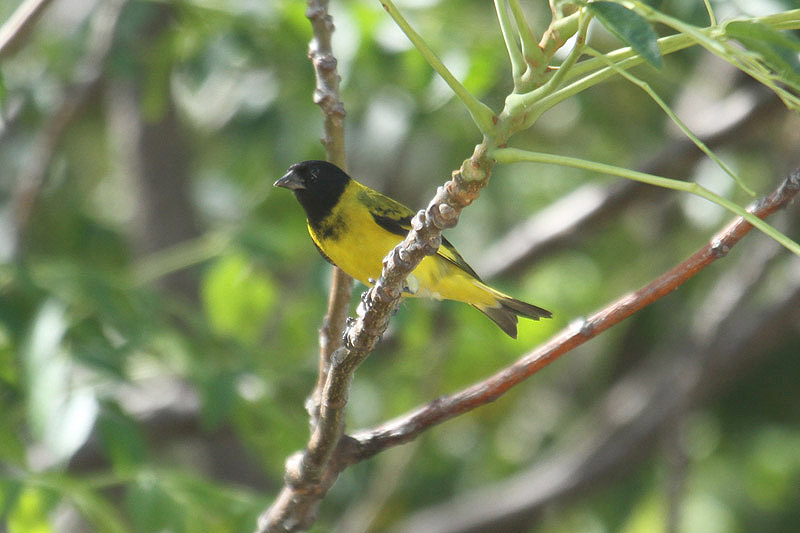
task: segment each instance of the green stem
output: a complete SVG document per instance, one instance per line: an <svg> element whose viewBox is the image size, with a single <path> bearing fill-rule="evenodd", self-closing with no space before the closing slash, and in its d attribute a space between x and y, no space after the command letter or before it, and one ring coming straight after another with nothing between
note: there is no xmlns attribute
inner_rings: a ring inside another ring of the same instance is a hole
<svg viewBox="0 0 800 533"><path fill-rule="evenodd" d="M579 19L581 15L581 11L577 11L567 16L553 20L544 35L539 47L548 61L558 49L562 47L567 40L578 31L579 23Z"/></svg>
<svg viewBox="0 0 800 533"><path fill-rule="evenodd" d="M487 106L474 97L453 75L424 40L411 26L395 6L391 0L381 0L383 7L433 69L441 76L467 108L473 120L483 134L488 134L494 126L494 112Z"/></svg>
<svg viewBox="0 0 800 533"><path fill-rule="evenodd" d="M626 71L617 68L615 64L609 60L607 60L603 54L587 46L587 53L606 60L610 68L614 69L623 77L641 89L651 97L665 113L697 147L711 159L725 172L746 192L754 198L757 194L731 169L699 139L648 84Z"/></svg>
<svg viewBox="0 0 800 533"><path fill-rule="evenodd" d="M554 92L561 86L566 76L571 70L583 54L586 47L586 38L589 24L592 18L590 14L583 12L579 22L576 42L574 47L553 76L541 89L541 95L545 96Z"/></svg>
<svg viewBox="0 0 800 533"><path fill-rule="evenodd" d="M563 101L587 89L616 75L617 71L607 66L601 67L604 63L601 58L593 58L578 63L569 69L561 68L558 73L561 77L562 82L584 75L575 81L556 90L542 88L523 94L514 94L509 96L506 101L506 114L516 116L526 114L526 124L532 124L542 113ZM627 70L645 61L629 47L625 47L605 55L616 64L617 69ZM659 45L662 56L690 47L694 44L690 37L683 35L676 35L659 39Z"/></svg>
<svg viewBox="0 0 800 533"><path fill-rule="evenodd" d="M231 236L220 234L208 234L153 253L145 258L134 267L133 276L135 285L144 285L171 273L202 263L219 255L230 244Z"/></svg>
<svg viewBox="0 0 800 533"><path fill-rule="evenodd" d="M506 104L502 116L507 117L515 117L524 115L524 120L518 124L518 129L525 129L531 126L548 107L540 106L536 104L545 100L547 96L556 92L583 53L585 46L586 34L591 17L587 15L580 18L577 41L574 47L559 68L546 84L528 93L509 95L506 99Z"/></svg>
<svg viewBox="0 0 800 533"><path fill-rule="evenodd" d="M547 61L535 38L532 30L526 18L518 0L508 0L509 5L515 20L520 37L522 48L522 53L527 64L531 66L534 70L541 70L545 68Z"/></svg>
<svg viewBox="0 0 800 533"><path fill-rule="evenodd" d="M707 11L709 16L709 22L711 26L715 26L717 25L717 21L709 0L703 0Z"/></svg>
<svg viewBox="0 0 800 533"><path fill-rule="evenodd" d="M618 69L627 70L645 61L628 46L604 55L618 67L613 69L605 65L605 60L598 58L588 59L577 64L564 74L564 82L577 78L574 82L544 96L536 90L528 93L508 96L507 109L509 113L518 114L527 113L530 124L547 109L589 88L618 74ZM800 9L757 18L753 20L772 26L775 30L785 30L800 29ZM661 55L665 56L698 44L695 39L696 35L678 34L658 39ZM696 29L700 33L720 30L716 28ZM779 96L786 102L785 95L779 92ZM768 85L775 90L774 84Z"/></svg>
<svg viewBox="0 0 800 533"><path fill-rule="evenodd" d="M514 31L507 10L505 0L494 0L495 6L498 19L507 50L512 69L512 75L514 83L515 92L518 90L521 79L526 67L526 63L515 37Z"/></svg>
<svg viewBox="0 0 800 533"><path fill-rule="evenodd" d="M767 235L800 257L800 245L761 219L750 213L737 204L695 183L675 180L611 165L564 156L535 152L512 148L499 148L489 154L497 163L529 162L561 165L624 178L652 185L696 195L720 206L741 217Z"/></svg>

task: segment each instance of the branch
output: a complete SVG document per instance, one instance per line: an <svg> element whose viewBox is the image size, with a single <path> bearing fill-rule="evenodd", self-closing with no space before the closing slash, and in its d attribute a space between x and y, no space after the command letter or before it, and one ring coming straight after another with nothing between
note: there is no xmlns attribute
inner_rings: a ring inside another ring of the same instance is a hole
<svg viewBox="0 0 800 533"><path fill-rule="evenodd" d="M342 418L327 415L326 384L330 378L333 356L343 345L342 333L345 327L354 280L334 265L327 311L318 335L320 348L317 383L308 404L312 434L306 450L287 459L284 487L275 502L259 517L257 531L290 531L307 527L314 522L317 504L336 478L326 482L320 478L321 467L329 462L333 446L340 438L344 430ZM339 95L339 78L336 59L333 53L331 40L334 29L333 19L328 12L328 0L308 0L306 15L311 24L313 35L308 55L314 67L316 80L314 102L320 106L324 117L324 135L322 140L328 160L343 169L347 169L343 121L346 113ZM305 491L304 486L314 486L314 494Z"/></svg>
<svg viewBox="0 0 800 533"><path fill-rule="evenodd" d="M730 387L736 376L745 375L751 365L766 357L778 342L784 342L800 316L800 285L795 284L794 290L787 290L779 301L756 312L748 312L735 305L737 311L729 314L725 325L706 338L683 344L667 353L656 351L609 389L592 410L565 431L570 437L570 442L558 447L558 452L517 475L413 514L391 530L396 533L423 531L427 533L475 533L483 531L528 531L540 513L557 503L562 504L588 490L616 478L645 458L647 452L665 430L669 431L675 416ZM765 264L772 260L768 251Z"/></svg>
<svg viewBox="0 0 800 533"><path fill-rule="evenodd" d="M353 463L368 458L385 449L407 442L433 426L493 401L567 352L582 344L671 292L718 259L722 257L754 227L742 218L738 217L695 254L638 291L624 296L590 317L569 327L546 344L524 356L515 363L488 378L452 395L440 398L408 414L374 428L360 431L351 435L357 442L358 455L349 460ZM787 205L800 189L800 168L791 174L770 196L757 202L751 212L759 218L766 217Z"/></svg>
<svg viewBox="0 0 800 533"><path fill-rule="evenodd" d="M539 47L532 30L525 16L521 6L518 0L509 0L509 4L516 23L519 36L522 48L522 53L527 64L531 66L534 70L540 71L546 68L548 59L544 55Z"/></svg>
<svg viewBox="0 0 800 533"><path fill-rule="evenodd" d="M343 122L346 112L339 96L339 76L337 70L337 61L333 53L331 41L334 26L332 18L327 10L328 0L309 0L306 15L311 22L313 37L309 47L308 56L314 66L316 81L316 88L314 94L314 102L320 106L324 117L324 135L322 141L326 149L326 154L331 162L342 168L346 168L346 159Z"/></svg>
<svg viewBox="0 0 800 533"><path fill-rule="evenodd" d="M24 39L28 34L52 0L26 0L17 8L9 19L0 28L0 59L4 59L13 53L21 44Z"/></svg>
<svg viewBox="0 0 800 533"><path fill-rule="evenodd" d="M47 176L52 160L67 129L80 115L81 110L91 101L91 97L101 84L105 62L113 44L113 38L121 12L128 0L116 0L100 4L91 22L87 51L76 66L72 84L63 91L62 102L59 107L48 116L44 125L34 142L32 163L23 170L14 194L16 236L15 246L17 255L24 242L28 224ZM32 18L27 18L25 24L32 24Z"/></svg>
<svg viewBox="0 0 800 533"><path fill-rule="evenodd" d="M309 56L315 69L316 85L313 101L320 106L324 117L324 134L322 142L326 149L327 160L346 170L345 138L343 122L346 112L339 95L339 76L337 70L337 61L333 53L331 41L334 28L332 18L327 10L328 0L309 0L306 14L311 23L313 35L309 48ZM343 345L342 336L348 314L350 299L353 287L353 279L334 265L327 309L319 335L320 352L317 383L310 399L309 407L312 427L316 425L319 414L320 405L332 354Z"/></svg>
<svg viewBox="0 0 800 533"><path fill-rule="evenodd" d="M477 198L482 187L487 183L493 161L487 157L487 145L477 145L472 157L468 159L444 186L440 187L427 209L418 213L411 221L412 228L405 240L392 250L385 260L380 278L363 296L357 312L359 318L345 332L345 347L340 348L331 355L318 403L318 413L312 405L312 420L317 417L306 449L290 457L287 461L284 487L275 502L259 518L257 532L294 531L306 529L314 522L317 506L341 471L348 465L342 462L352 453L334 453L354 441L343 437L345 409L354 372L374 348L388 326L389 318L398 305L406 279L426 255L435 254L440 244L442 230L456 225L461 210ZM438 60L405 21L388 0L384 5L408 35L417 37L416 45L429 53L427 60ZM325 5L314 3L308 11L318 15ZM329 20L319 28L329 34L331 26ZM480 103L482 111L491 112Z"/></svg>
<svg viewBox="0 0 800 533"><path fill-rule="evenodd" d="M388 325L389 319L398 305L406 278L426 256L436 253L440 243L442 230L455 226L462 210L479 196L480 189L487 183L492 162L486 155L484 144L477 146L473 154L444 186L439 187L435 196L426 209L417 213L411 222L412 229L404 240L391 251L385 260L380 278L363 296L357 311L358 318L345 332L345 346L333 354L322 397L318 423L314 428L306 450L298 453L288 459L284 488L276 501L259 520L259 532L304 530L313 523L317 506L340 472L349 465L357 454L352 448L357 442L343 434L345 408L348 400L351 380L355 371L377 344Z"/></svg>
<svg viewBox="0 0 800 533"><path fill-rule="evenodd" d="M514 82L515 92L519 89L519 84L526 69L526 65L525 60L516 39L514 30L509 18L505 0L494 0L496 13L506 47L512 71L512 78Z"/></svg>

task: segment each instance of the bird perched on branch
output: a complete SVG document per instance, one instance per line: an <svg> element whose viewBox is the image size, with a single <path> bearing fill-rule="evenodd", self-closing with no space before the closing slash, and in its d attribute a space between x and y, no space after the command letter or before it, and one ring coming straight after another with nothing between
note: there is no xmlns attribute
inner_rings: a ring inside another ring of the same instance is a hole
<svg viewBox="0 0 800 533"><path fill-rule="evenodd" d="M411 228L410 222L415 213L404 205L357 182L336 166L328 162L311 160L295 164L274 185L292 190L307 216L308 229L314 243L324 258L354 278L370 286L381 275L383 258L406 237ZM490 318L509 336L516 339L518 315L535 320L551 317L551 313L545 309L517 300L486 285L449 242L444 237L436 254L424 258L406 281L405 295L459 301L472 305Z"/></svg>

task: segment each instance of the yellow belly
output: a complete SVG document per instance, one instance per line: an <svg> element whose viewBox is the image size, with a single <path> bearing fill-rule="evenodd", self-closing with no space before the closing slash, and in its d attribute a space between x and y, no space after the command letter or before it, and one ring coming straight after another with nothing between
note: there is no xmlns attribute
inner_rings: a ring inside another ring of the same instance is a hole
<svg viewBox="0 0 800 533"><path fill-rule="evenodd" d="M342 232L347 234L347 238L326 239L324 246L319 238L309 226L309 231L317 246L340 268L352 277L368 285L379 278L382 268L382 260L403 238L385 230L376 224L367 211L360 217L351 218L347 228ZM424 257L407 282L410 292L405 295L459 301L480 306L494 306L497 302L496 292L491 289L448 260L438 255Z"/></svg>

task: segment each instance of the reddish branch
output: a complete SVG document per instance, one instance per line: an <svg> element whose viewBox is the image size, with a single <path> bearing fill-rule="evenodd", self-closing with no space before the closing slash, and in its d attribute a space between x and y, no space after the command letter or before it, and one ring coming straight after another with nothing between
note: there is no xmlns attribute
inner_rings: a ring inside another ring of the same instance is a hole
<svg viewBox="0 0 800 533"><path fill-rule="evenodd" d="M712 238L708 244L684 261L646 286L633 293L624 296L588 318L575 323L544 345L526 355L510 366L490 377L450 396L442 397L408 414L371 429L352 434L357 446L348 446L354 453L349 462L354 463L365 459L387 448L409 441L433 426L497 399L510 389L568 352L676 289L713 262L722 257L751 230L752 226L738 216L734 221ZM771 195L756 202L748 210L760 218L764 218L785 207L800 190L800 168L791 174Z"/></svg>
<svg viewBox="0 0 800 533"><path fill-rule="evenodd" d="M553 454L523 471L500 481L457 496L450 500L415 512L391 528L394 533L476 533L488 531L529 531L552 504L563 505L588 490L596 491L634 468L662 438L672 438L677 434L676 421L713 395L718 395L734 385L739 377L751 375L754 365L764 361L779 345L789 342L800 315L800 283L789 283L776 301L747 306L756 290L767 281L766 273L778 255L786 253L777 244L762 242L763 246L750 246L753 257L741 261L737 269L728 269L714 284L729 293L732 287L737 296L731 299L709 297L693 318L724 315L715 326L704 325L694 334L687 332L669 346L656 345L651 353L593 403L592 408L576 420L562 433L573 437L563 440Z"/></svg>

